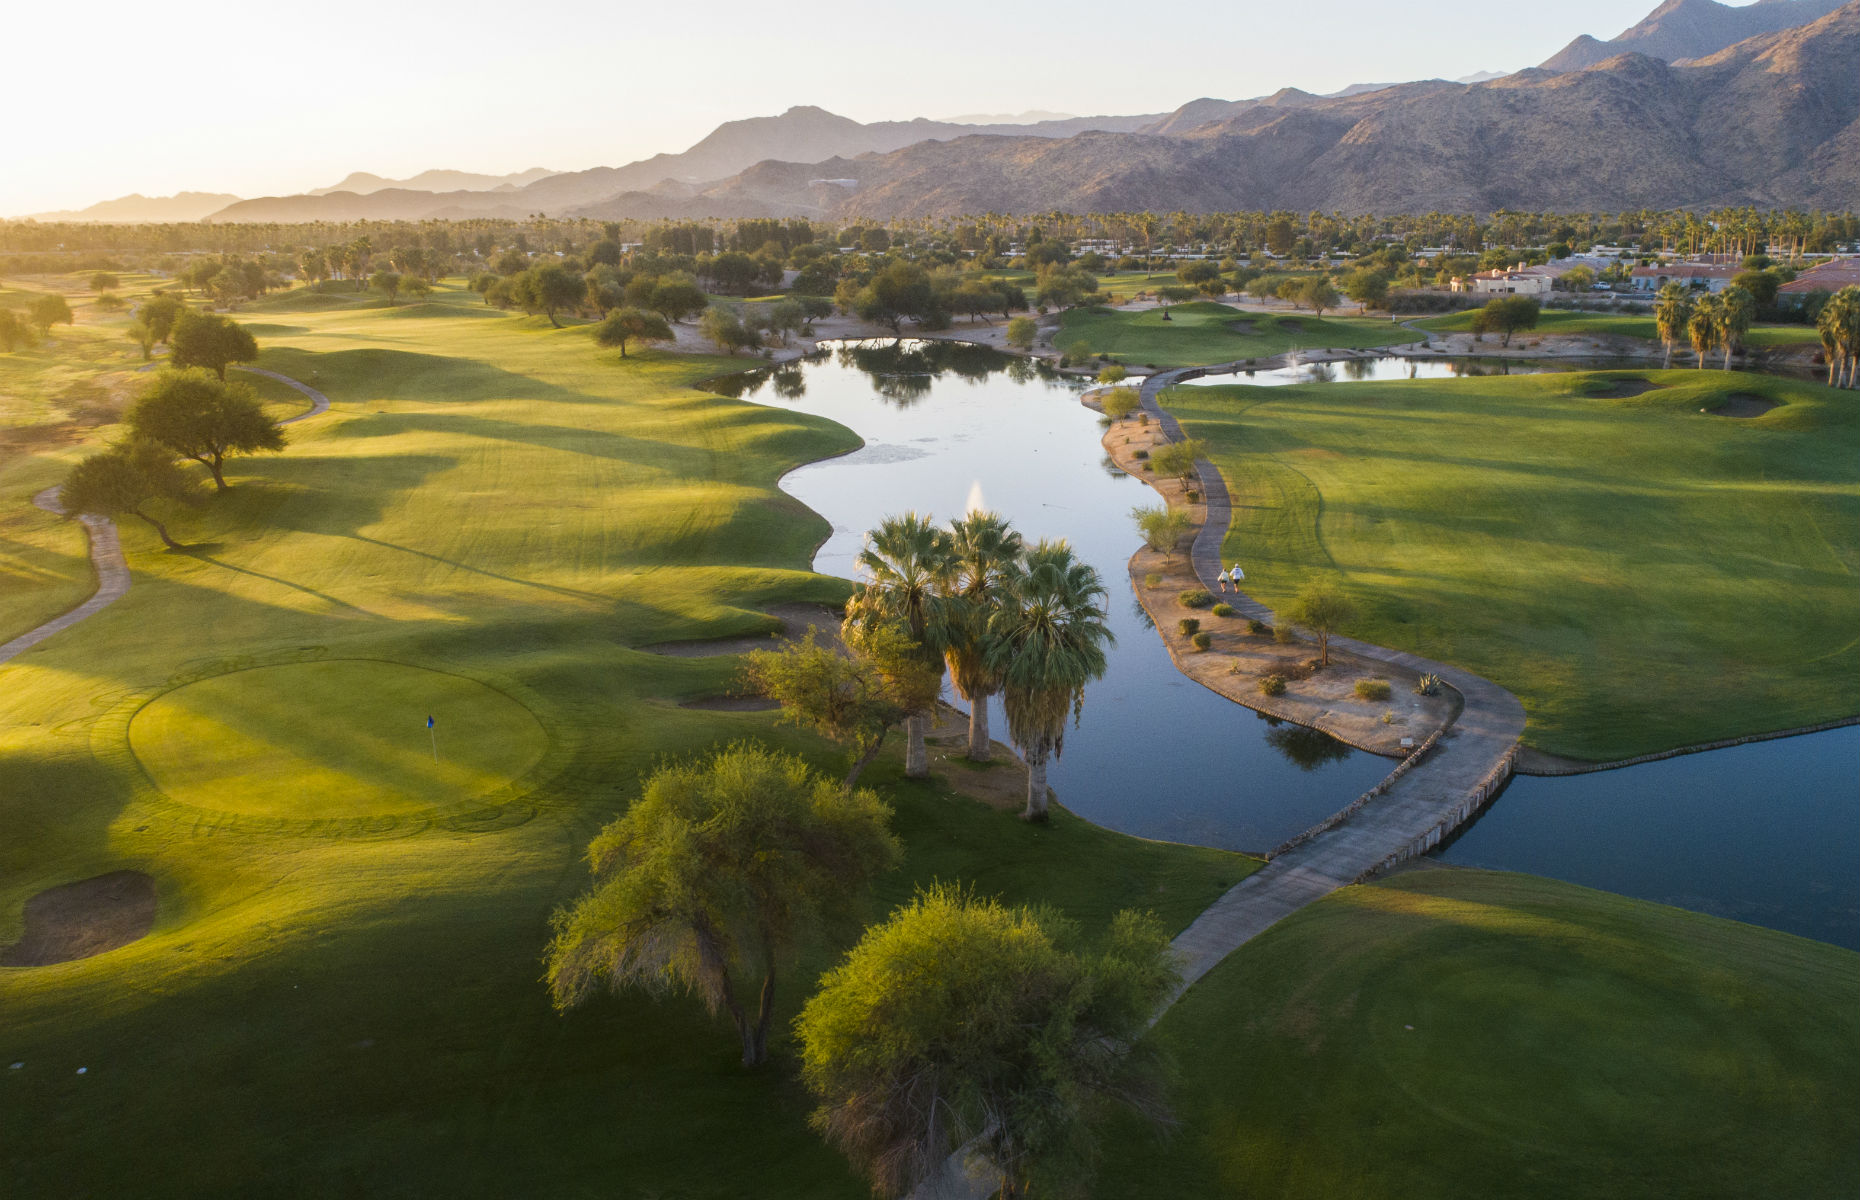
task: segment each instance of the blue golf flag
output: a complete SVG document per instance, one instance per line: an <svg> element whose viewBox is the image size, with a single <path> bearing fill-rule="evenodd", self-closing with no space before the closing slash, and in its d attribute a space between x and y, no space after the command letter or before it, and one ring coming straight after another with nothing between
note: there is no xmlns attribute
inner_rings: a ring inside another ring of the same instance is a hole
<svg viewBox="0 0 1860 1200"><path fill-rule="evenodd" d="M426 719L426 728L432 729L435 723L433 717L429 715Z"/></svg>

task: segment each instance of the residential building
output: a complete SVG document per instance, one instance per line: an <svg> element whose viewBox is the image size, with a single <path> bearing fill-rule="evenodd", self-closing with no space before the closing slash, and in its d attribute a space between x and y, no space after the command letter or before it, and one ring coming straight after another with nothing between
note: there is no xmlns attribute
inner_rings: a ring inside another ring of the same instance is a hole
<svg viewBox="0 0 1860 1200"><path fill-rule="evenodd" d="M1669 283L1676 283L1683 287L1702 289L1715 293L1724 291L1740 271L1739 266L1686 262L1637 267L1630 274L1630 286L1637 292L1656 293Z"/></svg>

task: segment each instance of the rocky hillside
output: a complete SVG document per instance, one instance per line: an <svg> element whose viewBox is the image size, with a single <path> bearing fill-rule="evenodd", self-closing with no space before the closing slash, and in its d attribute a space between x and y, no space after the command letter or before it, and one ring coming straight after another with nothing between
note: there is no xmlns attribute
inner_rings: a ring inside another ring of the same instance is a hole
<svg viewBox="0 0 1860 1200"><path fill-rule="evenodd" d="M1610 41L1604 42L1584 34L1543 64L1544 70L1571 71L1591 67L1628 51L1671 62L1708 57L1748 38L1798 27L1815 21L1838 8L1842 0L1759 0L1755 3L1735 8L1712 0L1666 0L1651 15Z"/></svg>

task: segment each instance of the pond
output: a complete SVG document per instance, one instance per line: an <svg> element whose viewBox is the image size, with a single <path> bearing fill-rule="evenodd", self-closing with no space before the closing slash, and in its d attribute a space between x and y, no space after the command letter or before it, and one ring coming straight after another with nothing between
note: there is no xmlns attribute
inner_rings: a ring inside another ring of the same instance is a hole
<svg viewBox="0 0 1860 1200"><path fill-rule="evenodd" d="M980 346L908 341L846 344L798 364L709 383L711 390L828 417L860 433L867 445L851 455L798 468L781 487L833 523L813 565L823 572L852 578L863 533L885 516L915 508L946 520L977 504L1002 512L1028 537L1066 537L1107 581L1116 643L1106 677L1088 690L1081 720L1049 776L1062 804L1093 821L1135 835L1252 851L1267 849L1346 804L1384 775L1392 762L1356 751L1316 731L1268 721L1190 681L1178 673L1130 590L1126 564L1138 541L1127 513L1155 494L1105 460L1097 418L1077 403L1081 384ZM1530 872L1860 947L1860 727L1671 759L1619 771L1558 778L1520 778L1441 854L1450 863ZM1332 382L1579 369L1579 365L1366 359L1327 366ZM1311 383L1305 368L1206 378L1203 382ZM1005 737L1005 719L996 707L992 728Z"/></svg>
<svg viewBox="0 0 1860 1200"><path fill-rule="evenodd" d="M1489 359L1411 359L1392 357L1378 357L1303 364L1268 370L1247 370L1226 374L1214 374L1183 380L1181 386L1217 386L1241 384L1252 386L1285 386L1324 382L1372 382L1536 374L1581 369L1645 368L1645 363L1560 363Z"/></svg>
<svg viewBox="0 0 1860 1200"><path fill-rule="evenodd" d="M1078 726L1067 731L1063 754L1050 766L1049 781L1061 803L1089 820L1139 836L1254 851L1266 850L1335 811L1384 776L1393 764L1301 726L1271 723L1193 682L1177 671L1131 590L1126 563L1138 544L1129 509L1155 502L1155 492L1106 462L1097 418L1078 403L1081 386L982 346L910 341L846 344L809 362L707 385L753 401L824 415L860 433L867 445L851 455L801 467L784 478L781 488L830 520L834 532L814 558L817 571L851 578L864 533L886 516L914 508L945 521L979 505L1002 513L1028 538L1064 538L1100 572L1110 593L1110 624L1116 638L1106 676L1088 689ZM997 703L990 728L1004 740L1007 725Z"/></svg>

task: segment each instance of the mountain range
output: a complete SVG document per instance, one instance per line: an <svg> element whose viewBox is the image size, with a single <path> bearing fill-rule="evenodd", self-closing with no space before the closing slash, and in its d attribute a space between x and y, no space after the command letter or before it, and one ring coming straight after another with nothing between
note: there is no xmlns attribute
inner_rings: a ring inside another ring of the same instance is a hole
<svg viewBox="0 0 1860 1200"><path fill-rule="evenodd" d="M1860 192L1860 0L1765 0L1737 9L1708 0L1670 0L1610 43L1581 37L1539 69L1401 84L1359 84L1324 97L1292 88L1249 100L1197 99L1168 113L1083 117L1049 114L862 123L811 106L725 123L685 152L583 171L489 175L437 170L398 180L361 172L303 195L242 200L193 194L154 200L136 196L42 219L278 222L523 217L536 213L621 219L793 216L834 220L945 216L977 212L1269 209L1361 211L1660 208L1734 203L1849 206Z"/></svg>

